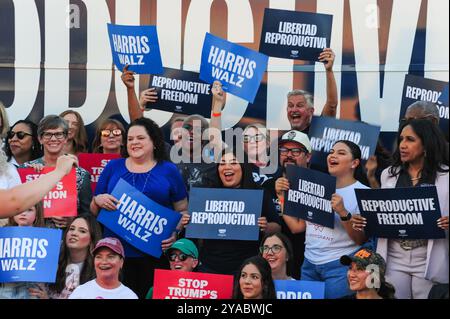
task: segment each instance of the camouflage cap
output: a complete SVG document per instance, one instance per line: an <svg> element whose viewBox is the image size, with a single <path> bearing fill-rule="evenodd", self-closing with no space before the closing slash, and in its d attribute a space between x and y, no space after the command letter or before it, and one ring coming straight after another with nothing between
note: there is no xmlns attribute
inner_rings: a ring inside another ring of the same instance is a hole
<svg viewBox="0 0 450 319"><path fill-rule="evenodd" d="M352 262L355 262L359 267L363 269L367 269L367 267L371 265L375 265L379 267L380 276L381 274L383 278L384 276L386 268L386 264L384 258L380 254L368 249L364 248L359 250L352 256L345 255L340 258L341 264L348 266L350 266Z"/></svg>

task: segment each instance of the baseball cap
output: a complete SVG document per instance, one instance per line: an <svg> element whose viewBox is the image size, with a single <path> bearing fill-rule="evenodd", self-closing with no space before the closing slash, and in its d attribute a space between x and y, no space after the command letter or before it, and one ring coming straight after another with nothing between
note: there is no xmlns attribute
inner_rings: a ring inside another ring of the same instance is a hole
<svg viewBox="0 0 450 319"><path fill-rule="evenodd" d="M354 261L360 268L365 269L370 265L377 265L381 274L385 274L386 264L384 258L379 254L369 249L363 248L356 252L353 256L345 255L340 258L341 264L348 266Z"/></svg>
<svg viewBox="0 0 450 319"><path fill-rule="evenodd" d="M191 240L184 238L182 238L173 243L166 251L165 253L168 254L171 250L176 249L177 249L186 254L195 258L196 259L198 259L199 254L198 250L196 246Z"/></svg>
<svg viewBox="0 0 450 319"><path fill-rule="evenodd" d="M302 145L306 148L309 153L311 153L312 149L310 142L310 141L307 135L299 131L295 130L291 130L283 135L282 136L279 141L279 145L285 142L292 141L296 142Z"/></svg>
<svg viewBox="0 0 450 319"><path fill-rule="evenodd" d="M112 237L105 237L97 242L94 249L92 250L92 254L95 255L95 253L99 248L106 247L110 249L121 256L123 258L125 258L124 248L123 248L122 244L119 239Z"/></svg>

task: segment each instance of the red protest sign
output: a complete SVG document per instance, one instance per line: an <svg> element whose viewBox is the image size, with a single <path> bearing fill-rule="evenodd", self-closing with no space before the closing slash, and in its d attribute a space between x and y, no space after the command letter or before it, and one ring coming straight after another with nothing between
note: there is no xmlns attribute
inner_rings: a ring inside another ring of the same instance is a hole
<svg viewBox="0 0 450 319"><path fill-rule="evenodd" d="M113 154L93 153L95 154L87 153L80 153L78 156L79 162L79 166L83 168L89 172L91 176L91 188L94 193L99 178L104 168L110 160L120 158L120 154Z"/></svg>
<svg viewBox="0 0 450 319"><path fill-rule="evenodd" d="M222 275L181 271L179 270L167 270L155 269L153 293L153 299L231 299L233 287L233 275Z"/></svg>
<svg viewBox="0 0 450 319"><path fill-rule="evenodd" d="M76 172L74 168L70 173L62 178L57 184L43 199L44 215L45 218L52 217L70 217L77 216L77 195ZM33 168L19 168L18 172L23 183L37 179L42 174L46 174L49 172L54 170L54 167L44 167L41 173L37 173Z"/></svg>

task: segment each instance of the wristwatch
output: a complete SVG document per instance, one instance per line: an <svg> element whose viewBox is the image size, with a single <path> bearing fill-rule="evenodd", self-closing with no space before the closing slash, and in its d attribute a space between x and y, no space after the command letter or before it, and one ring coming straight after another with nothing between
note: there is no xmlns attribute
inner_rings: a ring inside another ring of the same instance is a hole
<svg viewBox="0 0 450 319"><path fill-rule="evenodd" d="M341 221L349 221L351 219L352 215L352 214L348 212L346 216L342 216L340 217Z"/></svg>

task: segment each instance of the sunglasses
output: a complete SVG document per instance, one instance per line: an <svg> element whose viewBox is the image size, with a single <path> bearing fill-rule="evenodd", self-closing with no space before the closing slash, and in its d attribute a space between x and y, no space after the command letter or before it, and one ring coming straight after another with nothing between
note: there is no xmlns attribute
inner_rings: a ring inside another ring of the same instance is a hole
<svg viewBox="0 0 450 319"><path fill-rule="evenodd" d="M261 254L268 254L271 250L273 254L277 254L280 253L283 248L282 246L275 244L276 245L270 246L265 245L260 247L260 250Z"/></svg>
<svg viewBox="0 0 450 319"><path fill-rule="evenodd" d="M182 253L178 254L176 253L172 253L167 256L169 260L173 262L176 261L177 256L178 258L181 262L183 262L188 259L186 258L192 257L192 256Z"/></svg>
<svg viewBox="0 0 450 319"><path fill-rule="evenodd" d="M115 136L120 136L122 135L122 131L119 129L110 130L106 129L101 131L101 136L105 137L109 137L111 134L111 133Z"/></svg>
<svg viewBox="0 0 450 319"><path fill-rule="evenodd" d="M303 148L290 148L290 149L285 147L281 147L280 146L279 151L281 155L287 155L290 151L294 157L296 157L303 153L307 154L307 150Z"/></svg>
<svg viewBox="0 0 450 319"><path fill-rule="evenodd" d="M243 141L244 143L255 142L259 142L265 139L265 136L262 134L256 134L255 136L245 135L243 137Z"/></svg>
<svg viewBox="0 0 450 319"><path fill-rule="evenodd" d="M17 136L18 139L21 140L25 138L27 136L33 136L32 134L21 131L16 132L12 131L9 131L7 134L7 138L10 139L14 138L14 136Z"/></svg>

